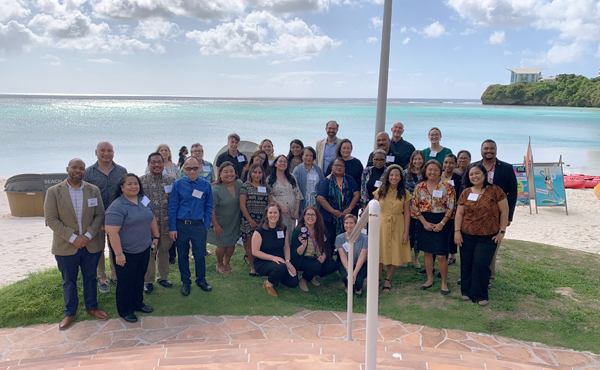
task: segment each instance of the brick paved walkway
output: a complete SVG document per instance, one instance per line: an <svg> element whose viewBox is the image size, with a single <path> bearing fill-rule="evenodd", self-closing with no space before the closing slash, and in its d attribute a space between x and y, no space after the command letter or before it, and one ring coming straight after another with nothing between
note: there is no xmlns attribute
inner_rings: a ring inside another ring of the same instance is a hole
<svg viewBox="0 0 600 370"><path fill-rule="evenodd" d="M304 339L308 340L329 339L342 340L345 335L346 313L325 311L303 311L292 316L284 317L268 316L221 316L217 317L199 316L161 317L145 316L138 323L130 324L120 319L113 319L106 321L84 321L76 323L66 331L59 331L56 324L4 329L0 329L0 361L7 361L76 353L96 353L98 349L137 346L168 343L182 343L201 340L218 342L260 339ZM492 335L478 334L454 330L441 330L422 326L405 324L385 318L379 318L378 340L387 343L398 343L430 349L439 349L469 353L480 353L539 365L562 366L577 369L600 370L600 356L589 353L549 347L538 343L524 342ZM355 313L353 323L353 337L358 340L365 339L366 316ZM0 362L0 369L7 368Z"/></svg>

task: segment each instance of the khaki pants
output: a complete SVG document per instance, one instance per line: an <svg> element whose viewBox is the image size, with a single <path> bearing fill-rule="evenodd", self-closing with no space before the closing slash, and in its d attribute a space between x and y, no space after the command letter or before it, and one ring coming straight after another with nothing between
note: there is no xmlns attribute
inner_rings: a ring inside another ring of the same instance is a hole
<svg viewBox="0 0 600 370"><path fill-rule="evenodd" d="M490 276L489 283L491 283L495 280L496 270L496 260L498 252L500 248L500 245L497 245L492 261L490 265L491 274Z"/></svg>
<svg viewBox="0 0 600 370"><path fill-rule="evenodd" d="M107 277L105 269L105 255L103 250L98 263L97 269L97 273L98 281L101 282L107 280ZM110 275L111 279L116 280L116 275L114 261L112 254L109 250L110 268ZM110 243L107 236L107 243L110 251ZM105 231L100 231L103 232Z"/></svg>
<svg viewBox="0 0 600 370"><path fill-rule="evenodd" d="M151 252L147 270L144 281L146 283L153 283L155 277L156 267L158 264L158 275L156 280L159 281L167 280L169 269L169 251L173 244L173 242L168 234L161 234L157 247Z"/></svg>

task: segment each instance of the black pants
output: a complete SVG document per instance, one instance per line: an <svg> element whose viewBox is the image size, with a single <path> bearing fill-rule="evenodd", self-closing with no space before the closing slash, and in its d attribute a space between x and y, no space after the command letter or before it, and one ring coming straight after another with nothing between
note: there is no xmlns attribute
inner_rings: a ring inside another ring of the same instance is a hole
<svg viewBox="0 0 600 370"><path fill-rule="evenodd" d="M193 224L186 224L181 220L177 220L177 238L174 243L178 256L178 264L180 271L181 280L183 284L191 285L191 274L189 266L189 256L190 242L191 240L192 255L194 256L195 270L196 277L195 282L198 283L205 281L205 260L206 250L207 230L204 224L200 222Z"/></svg>
<svg viewBox="0 0 600 370"><path fill-rule="evenodd" d="M354 287L354 291L360 291L363 287L364 280L367 276L367 261L365 260L362 266L357 275L356 280ZM346 287L348 287L348 279L347 281L348 272L343 265L339 257L337 262L338 268L339 273L343 282Z"/></svg>
<svg viewBox="0 0 600 370"><path fill-rule="evenodd" d="M118 282L116 290L116 301L118 314L122 317L133 314L137 310L143 307L143 296L144 278L148 267L150 252L150 247L140 253L134 254L123 252L127 261L123 267L115 263L115 268L117 276ZM114 256L112 249L111 252Z"/></svg>
<svg viewBox="0 0 600 370"><path fill-rule="evenodd" d="M496 250L496 244L492 239L493 235L481 236L462 233L463 243L460 249L461 265L461 288L462 294L470 297L473 302L488 300L488 284L491 273L490 264Z"/></svg>
<svg viewBox="0 0 600 370"><path fill-rule="evenodd" d="M336 223L334 222L329 222L325 221L324 223L327 235L327 242L329 246L329 250L331 251L335 250L335 240L337 236L336 229Z"/></svg>
<svg viewBox="0 0 600 370"><path fill-rule="evenodd" d="M449 236L449 254L456 254L458 250L458 248L455 242L454 241L454 226L455 222L454 219L450 219L447 223L447 224L452 231Z"/></svg>
<svg viewBox="0 0 600 370"><path fill-rule="evenodd" d="M409 235L409 239L411 247L415 252L419 251L417 244L417 223L421 223L418 219L412 218L410 220Z"/></svg>
<svg viewBox="0 0 600 370"><path fill-rule="evenodd" d="M298 272L303 271L302 278L307 281L311 281L316 275L323 277L334 273L337 269L336 263L333 258L326 258L323 263L319 262L316 257L303 257L298 265L299 266L294 266Z"/></svg>
<svg viewBox="0 0 600 370"><path fill-rule="evenodd" d="M275 288L281 283L287 287L294 288L298 286L299 282L297 275L293 277L289 274L286 263L281 263L277 264L276 262L263 260L261 259L255 258L254 263L255 268L258 274L262 276L268 276L268 280Z"/></svg>

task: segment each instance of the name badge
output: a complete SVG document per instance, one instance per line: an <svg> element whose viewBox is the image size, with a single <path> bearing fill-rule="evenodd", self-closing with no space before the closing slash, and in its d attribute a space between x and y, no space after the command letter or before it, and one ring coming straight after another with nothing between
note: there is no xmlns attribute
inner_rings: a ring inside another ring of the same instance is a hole
<svg viewBox="0 0 600 370"><path fill-rule="evenodd" d="M430 157L436 157L438 153L437 151L431 151L430 153Z"/></svg>
<svg viewBox="0 0 600 370"><path fill-rule="evenodd" d="M270 163L268 164L272 166L274 162L274 160L269 160L268 162Z"/></svg>
<svg viewBox="0 0 600 370"><path fill-rule="evenodd" d="M345 252L348 252L349 243L347 242L345 242L342 246Z"/></svg>
<svg viewBox="0 0 600 370"><path fill-rule="evenodd" d="M314 181L318 180L318 175L316 174L309 174L308 176L308 180Z"/></svg>
<svg viewBox="0 0 600 370"><path fill-rule="evenodd" d="M379 188L381 186L382 182L380 180L376 180L374 185L375 185L376 188Z"/></svg>
<svg viewBox="0 0 600 370"><path fill-rule="evenodd" d="M200 199L202 198L203 192L196 189L194 189L192 195L192 196L197 198Z"/></svg>
<svg viewBox="0 0 600 370"><path fill-rule="evenodd" d="M257 191L260 193L265 193L267 192L267 188L263 186L259 186L258 188L257 186Z"/></svg>
<svg viewBox="0 0 600 370"><path fill-rule="evenodd" d="M280 239L285 237L284 232L285 231L277 231L277 238Z"/></svg>
<svg viewBox="0 0 600 370"><path fill-rule="evenodd" d="M453 186L455 186L455 184L454 180L450 180L449 183Z"/></svg>
<svg viewBox="0 0 600 370"><path fill-rule="evenodd" d="M395 160L395 156L386 156L386 162L394 162Z"/></svg>
<svg viewBox="0 0 600 370"><path fill-rule="evenodd" d="M208 166L203 166L203 172L210 172L210 167Z"/></svg>
<svg viewBox="0 0 600 370"><path fill-rule="evenodd" d="M442 190L434 190L433 193L433 197L437 198L441 198L443 194Z"/></svg>
<svg viewBox="0 0 600 370"><path fill-rule="evenodd" d="M172 191L173 185L166 185L168 186L164 186L165 193L171 193Z"/></svg>
<svg viewBox="0 0 600 370"><path fill-rule="evenodd" d="M488 177L493 180L494 178L495 171L489 171L488 173Z"/></svg>
<svg viewBox="0 0 600 370"><path fill-rule="evenodd" d="M166 169L163 169L162 174L167 174L167 173Z"/></svg>
<svg viewBox="0 0 600 370"><path fill-rule="evenodd" d="M88 200L88 207L96 207L98 204L98 199L96 198L91 198L89 199Z"/></svg>
<svg viewBox="0 0 600 370"><path fill-rule="evenodd" d="M468 197L468 200L471 201L477 201L479 197L479 194L474 193L470 193Z"/></svg>
<svg viewBox="0 0 600 370"><path fill-rule="evenodd" d="M147 207L150 202L150 199L146 196L144 196L141 201L142 204Z"/></svg>
<svg viewBox="0 0 600 370"><path fill-rule="evenodd" d="M237 158L238 163L242 163L245 162L245 159L243 155L238 155Z"/></svg>

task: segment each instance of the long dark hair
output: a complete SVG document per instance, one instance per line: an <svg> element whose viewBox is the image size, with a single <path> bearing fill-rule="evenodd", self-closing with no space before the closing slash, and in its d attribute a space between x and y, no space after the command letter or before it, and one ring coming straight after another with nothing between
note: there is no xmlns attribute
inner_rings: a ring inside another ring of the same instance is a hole
<svg viewBox="0 0 600 370"><path fill-rule="evenodd" d="M489 185L490 185L487 174L488 172L482 162L475 162L470 164L469 164L466 169L462 180L462 189L465 189L473 186L472 182L470 181L469 174L470 170L475 167L479 168L483 173L484 179L483 186L481 187L485 188Z"/></svg>
<svg viewBox="0 0 600 370"><path fill-rule="evenodd" d="M252 182L252 178L251 175L254 170L255 169L260 167L263 172L263 176L260 182L261 185L266 185L266 173L264 169L261 164L257 163L253 163L250 167L247 173L247 178L245 182L250 183Z"/></svg>
<svg viewBox="0 0 600 370"><path fill-rule="evenodd" d="M273 202L267 205L263 212L263 215L259 224L259 225L263 227L263 229L269 229L268 217L267 216L269 208L274 207L278 209L279 214L279 218L275 228L277 229L275 230L282 230L286 226L283 222L283 217L281 209L279 205Z"/></svg>
<svg viewBox="0 0 600 370"><path fill-rule="evenodd" d="M127 178L130 177L135 177L139 185L139 191L138 195L140 196L144 196L144 193L142 184L140 179L136 174L132 173L125 173L118 181L115 190L111 199L111 202L119 197L123 194L121 187L125 184Z"/></svg>
<svg viewBox="0 0 600 370"><path fill-rule="evenodd" d="M220 176L221 173L224 168L230 166L234 168L234 172L236 172L235 169L235 167L232 162L228 161L224 161L218 168L218 172L216 172L220 175L218 177L214 182L213 180L212 184L215 185L223 183Z"/></svg>
<svg viewBox="0 0 600 370"><path fill-rule="evenodd" d="M400 174L400 181L397 186L397 199L402 200L406 197L406 185L405 178L403 175L403 170L401 166L395 164L391 164L387 169L381 177L380 179L381 183L378 193L380 199L384 199L386 196L389 189L389 176L392 170L398 170Z"/></svg>
<svg viewBox="0 0 600 370"><path fill-rule="evenodd" d="M255 159L258 155L262 154L265 156L265 160L262 165L263 169L263 172L266 174L269 166L268 161L268 157L267 153L263 150L257 150L252 154L250 159L244 168L241 175L242 182L246 182L248 173L250 168L252 164L254 164Z"/></svg>
<svg viewBox="0 0 600 370"><path fill-rule="evenodd" d="M284 174L285 176L292 186L292 187L296 187L297 183L294 177L290 174L289 170L289 166L285 168ZM269 175L268 180L268 184L272 187L275 183L277 179L277 171L276 169ZM274 167L279 158L283 157L285 160L285 155L278 155L275 159L273 163Z"/></svg>
<svg viewBox="0 0 600 370"><path fill-rule="evenodd" d="M185 155L183 154L187 151L187 147L186 146L182 146L179 151L179 155Z"/></svg>
<svg viewBox="0 0 600 370"><path fill-rule="evenodd" d="M315 231L315 235L311 235L317 245L315 248L321 253L325 252L329 258L331 255L328 249L328 242L326 245L325 241L326 231L322 215L318 209L314 206L306 207L301 217L298 222L299 227L304 227L306 224L305 219L305 215L308 210L312 210L316 215L316 221L314 227Z"/></svg>
<svg viewBox="0 0 600 370"><path fill-rule="evenodd" d="M297 144L301 147L300 158L301 159L303 153L304 145L302 141L298 139L293 139L290 143L290 149L288 154L287 157L288 164L293 160L294 156L294 155L291 150L291 147L293 143Z"/></svg>

